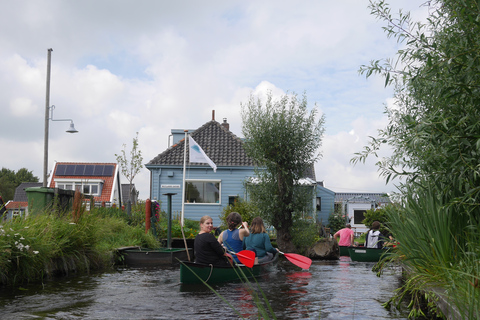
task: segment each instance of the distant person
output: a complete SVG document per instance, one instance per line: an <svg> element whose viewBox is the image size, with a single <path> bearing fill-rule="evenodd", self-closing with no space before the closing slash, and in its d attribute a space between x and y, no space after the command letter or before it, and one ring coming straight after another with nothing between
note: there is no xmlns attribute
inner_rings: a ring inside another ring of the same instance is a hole
<svg viewBox="0 0 480 320"><path fill-rule="evenodd" d="M231 212L226 219L228 230L223 231L218 238L218 242L224 246L228 250L237 253L243 250L243 242L244 238L249 236L250 233L247 222L242 222L241 215L237 212ZM240 263L237 256L233 256L235 261L238 263ZM241 225L244 227L241 229L237 229Z"/></svg>
<svg viewBox="0 0 480 320"><path fill-rule="evenodd" d="M382 248L383 246L384 238L380 231L379 230L380 226L380 222L375 220L372 224L371 228L368 232L365 241L365 247L370 248Z"/></svg>
<svg viewBox="0 0 480 320"><path fill-rule="evenodd" d="M340 239L338 243L338 245L344 247L353 246L354 244L354 232L351 228L351 224L347 223L349 224L346 224L345 228L341 229L334 234L334 239L338 241L338 237L340 237Z"/></svg>
<svg viewBox="0 0 480 320"><path fill-rule="evenodd" d="M260 217L255 217L252 221L250 228L250 235L244 239L243 244L243 249L254 251L258 260L257 262L260 263L272 260L275 254L278 250L274 248L271 244L269 236L266 231L263 221Z"/></svg>
<svg viewBox="0 0 480 320"><path fill-rule="evenodd" d="M213 229L213 219L209 216L203 216L200 220L200 231L195 238L194 245L195 262L203 264L211 264L217 266L231 266L227 258L229 255L225 251L221 244L217 240L213 234L211 233Z"/></svg>

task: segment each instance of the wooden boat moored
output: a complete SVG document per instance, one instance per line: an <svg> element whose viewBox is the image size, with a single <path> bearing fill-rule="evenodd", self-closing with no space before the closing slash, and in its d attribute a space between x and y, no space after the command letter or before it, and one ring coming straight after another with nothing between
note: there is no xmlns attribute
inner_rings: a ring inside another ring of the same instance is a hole
<svg viewBox="0 0 480 320"><path fill-rule="evenodd" d="M151 249L136 247L119 248L117 250L122 257L125 265L133 267L152 267L173 264L178 264L180 260L187 260L188 258L187 252L185 248L169 248ZM191 260L193 257L193 249L189 248L188 250Z"/></svg>
<svg viewBox="0 0 480 320"><path fill-rule="evenodd" d="M383 255L389 251L389 248L377 249L378 248L356 247L348 247L349 254L352 261L367 262L378 262Z"/></svg>
<svg viewBox="0 0 480 320"><path fill-rule="evenodd" d="M278 254L276 254L273 260L259 264L254 265L251 269L241 264L234 267L225 266L225 267L201 264L187 261L182 261L180 265L180 282L184 284L195 284L202 283L202 280L208 283L215 283L235 281L243 279L242 273L248 278L255 277L267 272L269 267L275 263L278 259Z"/></svg>

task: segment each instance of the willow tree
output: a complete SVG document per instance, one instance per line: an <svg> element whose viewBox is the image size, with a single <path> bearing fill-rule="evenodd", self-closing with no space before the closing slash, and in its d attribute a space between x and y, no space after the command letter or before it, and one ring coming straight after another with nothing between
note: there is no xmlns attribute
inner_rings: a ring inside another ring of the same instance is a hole
<svg viewBox="0 0 480 320"><path fill-rule="evenodd" d="M277 243L280 249L287 251L295 251L292 241L291 229L296 219L302 218L303 214L311 212L313 205L313 196L311 188L300 187L300 179L305 178L315 162L321 155L319 151L324 131L324 116L318 117L318 111L317 107L309 109L307 105L307 98L305 94L300 100L296 94L289 95L285 94L276 101L269 92L265 101L251 95L247 103L242 103L242 132L245 138L245 149L247 153L256 163L256 172L257 180L255 184L254 191L250 193L252 201L256 203L263 216L277 231Z"/></svg>
<svg viewBox="0 0 480 320"><path fill-rule="evenodd" d="M389 37L394 37L403 44L394 59L373 60L370 65L361 67L361 72L367 76L374 74L380 74L385 77L385 84L394 86L395 106L385 108L390 123L351 161L363 161L369 156L376 156L377 151L384 145L389 145L393 151L391 156L378 162L380 170L387 180L402 176L409 186L418 179L425 179L438 185L444 194L452 200L459 198L461 202L468 203L477 208L480 202L480 171L478 166L480 149L480 44L480 8L477 1L469 0L465 1L455 0L449 1L437 0L424 3L429 7L429 16L425 23L412 21L409 13L400 11L397 15L392 14L389 6L383 1L372 1L370 7L373 15L387 24L384 28Z"/></svg>

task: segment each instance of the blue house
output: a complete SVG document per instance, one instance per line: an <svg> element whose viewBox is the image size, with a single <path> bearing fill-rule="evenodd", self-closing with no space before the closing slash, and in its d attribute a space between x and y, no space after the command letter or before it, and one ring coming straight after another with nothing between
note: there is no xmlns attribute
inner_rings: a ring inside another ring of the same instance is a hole
<svg viewBox="0 0 480 320"><path fill-rule="evenodd" d="M166 211L168 198L166 194L172 194L172 212L174 216L181 216L182 205L184 153L186 152L186 158L185 183L186 187L184 209L184 217L189 219L198 220L205 215L211 216L216 227L221 223L219 217L226 206L233 203L236 198L249 199L244 183L254 176L255 165L252 158L248 157L243 147L243 141L229 130L229 125L225 118L221 124L213 119L197 129L188 131L188 133L203 150L208 157L217 165L216 173L208 164L188 164L189 154L189 147L185 148L185 130L175 129L171 130L172 145L149 162L145 166L150 172L151 187L150 192L150 199L161 201L162 210ZM308 185L315 189L316 199L312 199L312 210L326 223L329 214L333 211L334 193L315 181L314 166L305 179Z"/></svg>

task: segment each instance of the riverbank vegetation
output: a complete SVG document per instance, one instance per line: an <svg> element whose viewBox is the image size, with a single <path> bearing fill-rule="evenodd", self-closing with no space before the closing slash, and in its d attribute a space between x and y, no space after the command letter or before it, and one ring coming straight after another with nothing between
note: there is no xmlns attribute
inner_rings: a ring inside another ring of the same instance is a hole
<svg viewBox="0 0 480 320"><path fill-rule="evenodd" d="M407 293L411 295L412 317L422 315L421 298L425 296L432 311L446 312L436 300L440 298L445 298L450 306L455 306L459 315L453 318L476 319L480 318L480 168L479 164L480 144L480 107L480 12L480 8L476 0L437 0L426 2L429 17L423 22L414 22L406 11L393 16L389 7L384 1L371 1L370 8L373 15L387 24L384 28L389 37L395 37L402 45L395 59L376 60L360 69L367 76L379 74L385 77L385 84L394 86L394 105L385 107L389 122L352 161L355 163L377 155L382 146L387 145L392 152L391 156L378 161L379 170L387 182L396 178L403 178L399 185L400 205L390 207L387 212L390 230L399 243L395 255L396 259L408 270L408 276L404 286L391 302L399 302Z"/></svg>
<svg viewBox="0 0 480 320"><path fill-rule="evenodd" d="M142 213L141 204L138 211L133 209L132 214L128 215L120 209L112 208L95 208L90 211L81 211L74 214L69 213L47 212L30 216L25 218L19 217L0 225L0 283L5 285L16 285L28 282L41 280L57 275L63 275L75 272L85 272L96 269L105 269L113 267L115 260L115 249L124 246L141 246L153 248L161 247L159 243L151 233L145 234L144 217L142 223L140 217Z"/></svg>

